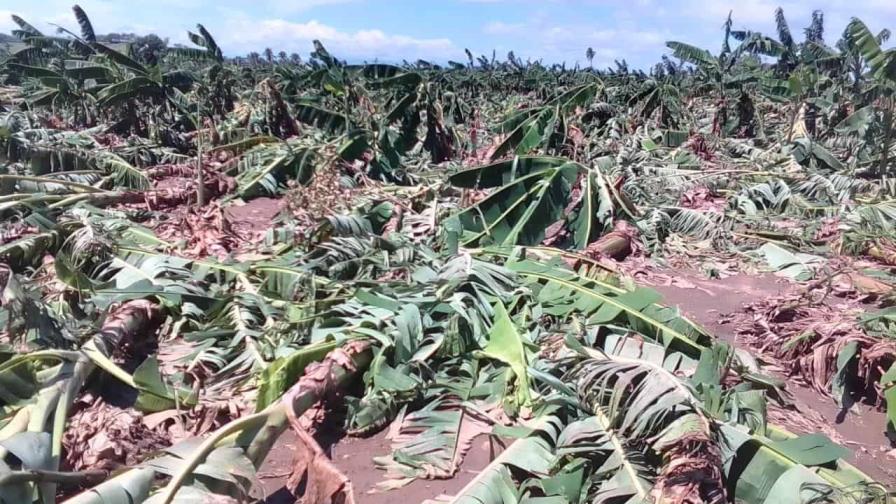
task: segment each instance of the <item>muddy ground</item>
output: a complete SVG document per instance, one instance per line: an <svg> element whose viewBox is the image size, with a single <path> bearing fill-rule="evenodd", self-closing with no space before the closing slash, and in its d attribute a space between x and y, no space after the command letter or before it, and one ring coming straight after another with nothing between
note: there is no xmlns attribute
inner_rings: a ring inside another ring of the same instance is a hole
<svg viewBox="0 0 896 504"><path fill-rule="evenodd" d="M242 236L258 236L270 227L272 222L284 207L283 200L278 198L257 197L245 203L229 205L225 210L226 216L233 228Z"/></svg>

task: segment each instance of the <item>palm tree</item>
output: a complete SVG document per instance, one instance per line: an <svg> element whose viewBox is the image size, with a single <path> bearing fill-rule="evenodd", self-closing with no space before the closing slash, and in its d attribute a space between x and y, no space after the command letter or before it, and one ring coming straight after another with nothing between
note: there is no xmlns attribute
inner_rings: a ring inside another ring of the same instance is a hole
<svg viewBox="0 0 896 504"><path fill-rule="evenodd" d="M592 47L588 47L586 51L586 57L589 62L589 66L593 69L593 60L595 56L595 52Z"/></svg>

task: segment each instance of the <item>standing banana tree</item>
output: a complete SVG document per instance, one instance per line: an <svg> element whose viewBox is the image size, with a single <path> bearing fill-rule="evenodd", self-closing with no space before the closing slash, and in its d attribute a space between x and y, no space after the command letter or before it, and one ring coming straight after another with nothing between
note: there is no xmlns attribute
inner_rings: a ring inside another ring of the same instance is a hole
<svg viewBox="0 0 896 504"><path fill-rule="evenodd" d="M879 110L882 127L879 156L876 165L872 170L872 174L879 177L891 174L893 171L890 166L893 146L893 138L896 133L896 88L896 49L883 50L877 37L873 35L867 27L861 20L853 19L847 28L849 35L868 66L874 85L873 92L879 103L879 107L875 107L875 111Z"/></svg>
<svg viewBox="0 0 896 504"><path fill-rule="evenodd" d="M822 11L813 11L812 16L812 22L805 30L805 41L799 44L793 38L782 8L778 7L775 12L775 20L778 39L777 40L757 32L737 30L731 32L731 36L742 43L738 50L754 54L759 54L776 58L776 73L779 78L787 76L801 64L810 64L833 53L831 49L825 46L823 38L824 30L824 17Z"/></svg>
<svg viewBox="0 0 896 504"><path fill-rule="evenodd" d="M734 101L739 101L748 92L745 87L756 80L756 75L748 68L742 68L738 66L743 53L739 50L721 52L716 58L709 51L681 42L671 41L666 44L673 52L673 56L696 67L698 80L694 94L710 94L716 99L716 108L713 120L713 133L722 136L729 130L744 126L753 119L747 115L735 121L729 115ZM728 47L727 33L724 47ZM736 114L740 112L739 108L735 110Z"/></svg>
<svg viewBox="0 0 896 504"><path fill-rule="evenodd" d="M83 60L65 60L46 67L37 67L14 63L8 63L7 68L21 77L35 80L36 86L25 98L30 105L38 107L45 106L62 113L71 111L72 120L74 124L87 127L93 126L95 121L96 91L109 84L113 78L113 71L105 65Z"/></svg>

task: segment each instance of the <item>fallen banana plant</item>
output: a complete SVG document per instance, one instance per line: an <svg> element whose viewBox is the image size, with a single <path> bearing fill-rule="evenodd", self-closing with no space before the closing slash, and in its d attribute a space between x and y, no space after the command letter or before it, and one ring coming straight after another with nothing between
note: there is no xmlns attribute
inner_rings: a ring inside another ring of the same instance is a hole
<svg viewBox="0 0 896 504"><path fill-rule="evenodd" d="M460 244L465 246L502 245L537 245L547 240L556 245L564 243L575 249L582 249L612 227L613 218L632 211L599 168L590 169L562 158L534 157L516 157L510 160L461 171L449 177L449 182L456 186L471 189L495 189L485 199L451 217L446 224L448 230L456 233Z"/></svg>
<svg viewBox="0 0 896 504"><path fill-rule="evenodd" d="M788 422L786 385L743 349L729 348L670 305L698 311L688 295L666 306L658 293L623 276L682 283L739 286L761 298L770 288L754 278L769 269L812 294L758 315L738 327L823 395L872 399L896 421L896 356L891 309L858 319L839 305L891 301L896 221L893 144L896 130L896 51L884 47L888 36L852 19L840 40L827 40L820 11L796 41L782 10L775 12L776 36L736 29L737 17L727 20L719 54L671 40L669 57L642 71L619 59L612 68L582 68L467 53L467 62L348 65L316 40L308 58L272 52L231 59L202 24L186 34L192 47L166 47L148 38L119 51L79 6L72 7L76 27L51 34L14 15L16 46L0 65L0 403L0 502L50 502L80 490L73 502L190 502L261 499L256 471L280 435L314 404L345 406L344 435L387 436L389 448L369 463L385 476L375 487L401 500L420 479L453 479L486 437L519 440L460 492L456 502L504 504L886 502L886 491L843 461L848 452L820 434L790 435L769 422ZM352 483L300 429L303 446L290 490L304 487L303 500L352 502ZM857 464L877 475L880 450L870 445ZM803 301L827 307L830 323L814 324ZM810 413L799 428L823 429Z"/></svg>
<svg viewBox="0 0 896 504"><path fill-rule="evenodd" d="M116 495L127 495L132 502L159 502L165 504L198 498L212 498L217 493L198 483L210 477L224 495L246 491L245 495L252 495L244 486L247 481L251 484L254 472L261 464L281 434L290 427L301 429L297 421L304 411L320 401L343 389L370 365L373 351L369 342L359 340L345 343L343 347L332 351L320 362L308 364L303 375L281 398L260 412L233 420L201 440L192 440L166 450L168 454L160 458L147 461L140 467L129 470L67 501L72 504L102 503ZM153 481L160 475L170 476L169 482L150 498ZM203 464L211 467L202 469Z"/></svg>
<svg viewBox="0 0 896 504"><path fill-rule="evenodd" d="M8 481L8 486L0 487L0 491L33 493L32 484L43 499L51 501L55 498L57 483L78 483L84 479L98 479L97 473L73 474L68 478L58 473L62 452L62 439L71 407L96 367L87 351L45 350L16 356L6 360L0 364L0 375L7 381L25 378L33 381L29 388L33 391L34 397L20 397L18 404L9 402L11 398L4 398L10 407L18 407L0 433L0 441L8 449L3 454L13 453L22 463L22 467L14 471L5 461L0 472L0 481ZM95 353L108 357L115 348L142 335L154 333L160 323L161 309L155 304L144 299L127 302L110 312L89 345ZM37 471L31 479L24 476L29 471ZM44 364L35 368L32 363ZM50 471L46 475L40 471Z"/></svg>
<svg viewBox="0 0 896 504"><path fill-rule="evenodd" d="M749 409L752 392L733 392L720 398L730 405L710 410L700 396L719 384L693 381L709 375L719 363L703 357L699 362L676 359L656 345L639 343L629 336L609 336L597 350L574 343L569 349L588 357L566 373L564 381L570 380L569 388L557 388L558 394L575 397L574 406L548 409L527 425L527 435L516 441L453 497L445 496L431 502L495 504L507 502L507 497L523 503L528 499L554 499L560 502L726 502L733 500L749 502L799 502L803 499L822 498L843 487L854 490L850 502L889 502L884 489L840 459L846 451L817 435L797 437L769 425L767 435L752 432L737 418ZM740 402L741 413L727 408ZM691 374L690 381L680 374Z"/></svg>

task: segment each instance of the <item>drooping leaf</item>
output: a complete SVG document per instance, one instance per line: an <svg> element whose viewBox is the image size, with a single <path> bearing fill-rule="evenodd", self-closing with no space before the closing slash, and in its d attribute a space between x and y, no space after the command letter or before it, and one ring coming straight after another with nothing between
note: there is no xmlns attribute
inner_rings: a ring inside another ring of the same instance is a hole
<svg viewBox="0 0 896 504"><path fill-rule="evenodd" d="M576 165L568 164L519 178L492 193L484 200L457 215L466 231L470 231L471 235L463 240L466 245L475 245L480 243L497 245L516 244L533 245L538 244L544 239L545 231L550 225L563 217L563 212L579 171Z"/></svg>
<svg viewBox="0 0 896 504"><path fill-rule="evenodd" d="M778 274L798 281L802 281L810 279L814 276L814 267L823 261L821 257L802 253L795 253L772 243L767 243L758 249L770 266Z"/></svg>

